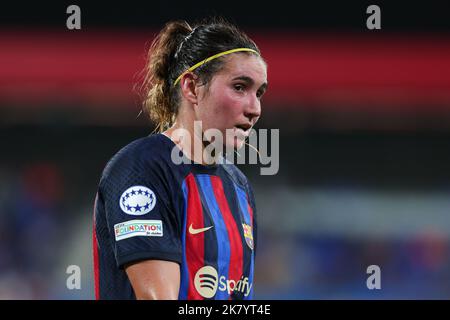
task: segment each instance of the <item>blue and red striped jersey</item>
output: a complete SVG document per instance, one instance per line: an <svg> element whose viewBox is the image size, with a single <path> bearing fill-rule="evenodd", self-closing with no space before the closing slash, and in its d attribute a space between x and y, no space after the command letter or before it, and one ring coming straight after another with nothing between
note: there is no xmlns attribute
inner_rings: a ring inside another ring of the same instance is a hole
<svg viewBox="0 0 450 320"><path fill-rule="evenodd" d="M173 261L180 265L181 277L179 299L251 299L253 294L254 261L256 246L256 212L254 196L247 179L241 171L232 164L226 163L207 166L199 164L175 164L171 159L172 150L178 147L164 134L154 134L134 141L121 150L107 163L100 180L95 203L93 238L95 292L97 299L134 299L135 295L124 268L128 264L149 259Z"/></svg>

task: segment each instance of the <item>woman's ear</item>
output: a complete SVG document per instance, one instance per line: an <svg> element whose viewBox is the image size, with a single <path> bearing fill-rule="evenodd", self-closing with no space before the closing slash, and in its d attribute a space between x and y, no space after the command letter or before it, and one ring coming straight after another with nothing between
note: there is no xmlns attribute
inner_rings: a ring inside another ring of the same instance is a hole
<svg viewBox="0 0 450 320"><path fill-rule="evenodd" d="M198 76L190 72L188 72L183 75L180 80L181 94L182 92L183 97L193 104L198 104L198 93L199 95L198 89L199 89L197 85L198 80Z"/></svg>

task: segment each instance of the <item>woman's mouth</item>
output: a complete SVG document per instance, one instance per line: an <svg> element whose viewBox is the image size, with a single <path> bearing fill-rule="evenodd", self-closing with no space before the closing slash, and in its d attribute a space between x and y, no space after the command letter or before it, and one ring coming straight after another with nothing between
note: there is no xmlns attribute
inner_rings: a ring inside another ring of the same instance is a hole
<svg viewBox="0 0 450 320"><path fill-rule="evenodd" d="M245 125L247 124L243 125L236 125L233 130L241 136L247 137L249 135L251 127L253 127L250 125Z"/></svg>
<svg viewBox="0 0 450 320"><path fill-rule="evenodd" d="M252 125L247 123L243 124L240 124L235 126L235 128L239 129L245 132L249 131L252 127Z"/></svg>

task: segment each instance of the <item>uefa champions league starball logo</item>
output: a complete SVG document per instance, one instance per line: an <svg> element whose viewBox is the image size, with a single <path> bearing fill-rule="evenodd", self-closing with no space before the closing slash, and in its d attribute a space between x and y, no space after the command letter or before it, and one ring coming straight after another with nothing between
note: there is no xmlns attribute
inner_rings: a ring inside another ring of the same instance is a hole
<svg viewBox="0 0 450 320"><path fill-rule="evenodd" d="M124 191L120 199L120 207L126 214L138 216L147 214L153 209L156 203L156 197L153 191L148 188L144 186L133 186Z"/></svg>

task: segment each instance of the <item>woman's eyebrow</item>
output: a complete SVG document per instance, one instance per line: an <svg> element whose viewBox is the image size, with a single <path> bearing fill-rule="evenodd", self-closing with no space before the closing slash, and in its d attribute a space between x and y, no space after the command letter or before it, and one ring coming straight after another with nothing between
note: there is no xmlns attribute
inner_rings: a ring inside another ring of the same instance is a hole
<svg viewBox="0 0 450 320"><path fill-rule="evenodd" d="M241 80L245 82L247 82L248 85L253 85L255 82L251 77L247 76L239 76L232 79L233 80ZM268 84L269 83L265 82L260 86L260 89L264 89L265 90L267 88Z"/></svg>

